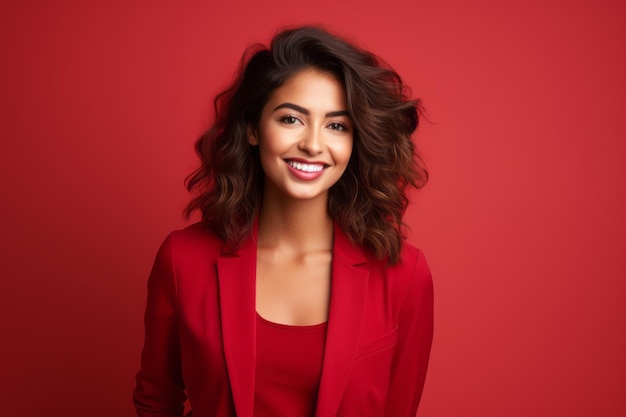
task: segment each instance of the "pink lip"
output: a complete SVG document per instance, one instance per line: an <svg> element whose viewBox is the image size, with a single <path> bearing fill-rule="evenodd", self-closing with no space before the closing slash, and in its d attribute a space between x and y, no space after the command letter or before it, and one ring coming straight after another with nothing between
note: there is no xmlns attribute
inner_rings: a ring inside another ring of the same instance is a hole
<svg viewBox="0 0 626 417"><path fill-rule="evenodd" d="M288 161L285 161L286 165L289 170L297 179L305 181L312 181L320 177L324 173L326 166L321 170L316 172L307 172L299 170L289 165ZM294 158L289 160L293 161L310 164L324 164L319 162L313 162L301 159Z"/></svg>

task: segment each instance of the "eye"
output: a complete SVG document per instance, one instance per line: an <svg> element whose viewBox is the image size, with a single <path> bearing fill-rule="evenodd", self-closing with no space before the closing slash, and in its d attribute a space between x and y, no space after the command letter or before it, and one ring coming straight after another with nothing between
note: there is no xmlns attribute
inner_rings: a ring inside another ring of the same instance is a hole
<svg viewBox="0 0 626 417"><path fill-rule="evenodd" d="M342 131L346 131L348 130L347 126L341 123L335 122L328 124L328 127L333 130Z"/></svg>
<svg viewBox="0 0 626 417"><path fill-rule="evenodd" d="M286 124L295 124L299 122L299 119L293 116L288 115L280 118L280 121Z"/></svg>

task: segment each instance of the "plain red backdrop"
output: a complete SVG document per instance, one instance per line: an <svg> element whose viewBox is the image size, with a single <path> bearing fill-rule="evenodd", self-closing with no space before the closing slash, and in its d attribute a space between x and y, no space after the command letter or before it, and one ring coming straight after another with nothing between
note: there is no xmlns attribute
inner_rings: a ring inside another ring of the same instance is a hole
<svg viewBox="0 0 626 417"><path fill-rule="evenodd" d="M2 228L0 299L1 335L0 414L31 416L133 416L130 396L139 359L146 280L157 247L169 230L185 226L180 214L188 198L181 181L197 165L192 143L210 121L211 97L228 83L244 48L254 41L266 42L279 26L320 22L379 54L400 72L427 109L431 123L423 123L417 138L433 177L407 214L411 241L425 250L434 274L436 289L436 330L431 364L419 416L507 417L626 416L626 353L625 176L622 162L626 153L626 5L618 0L542 1L513 2L444 0L355 2L223 1L6 1L0 6L0 53Z"/></svg>

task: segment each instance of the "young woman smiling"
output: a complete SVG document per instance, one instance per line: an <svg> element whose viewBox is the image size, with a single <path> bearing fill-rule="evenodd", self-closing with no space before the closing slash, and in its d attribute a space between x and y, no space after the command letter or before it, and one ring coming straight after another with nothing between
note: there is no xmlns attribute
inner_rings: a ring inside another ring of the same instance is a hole
<svg viewBox="0 0 626 417"><path fill-rule="evenodd" d="M402 217L408 203L407 188L424 186L428 176L410 138L418 123L418 102L410 98L399 76L373 55L321 29L307 27L279 32L269 47L255 46L243 57L238 78L215 101L216 123L195 144L202 165L188 179L188 189L196 193L186 212L201 211L203 221L169 235L158 252L150 278L145 320L146 338L134 398L138 416L182 416L187 397L194 417L222 416L257 417L295 416L414 417L422 393L432 338L433 305L432 280L422 253L404 241Z"/></svg>

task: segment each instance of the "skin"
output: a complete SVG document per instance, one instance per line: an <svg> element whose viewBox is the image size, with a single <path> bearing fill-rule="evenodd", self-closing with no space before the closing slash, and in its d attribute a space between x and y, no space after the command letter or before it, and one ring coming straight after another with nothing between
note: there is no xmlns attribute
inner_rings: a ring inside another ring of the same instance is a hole
<svg viewBox="0 0 626 417"><path fill-rule="evenodd" d="M274 92L264 107L258 125L248 129L248 142L259 147L261 162L265 175L265 192L259 219L257 253L256 309L261 316L272 322L300 326L326 322L328 314L333 238L333 222L327 211L328 191L339 179L347 167L353 144L353 127L347 112L345 89L332 75L314 70L308 69L299 72ZM308 164L299 168L309 172L302 173L289 166L291 161Z"/></svg>

